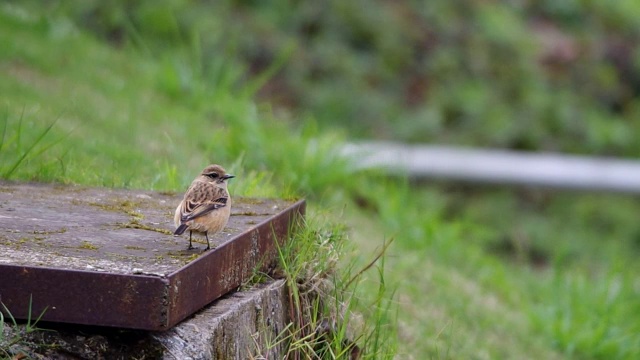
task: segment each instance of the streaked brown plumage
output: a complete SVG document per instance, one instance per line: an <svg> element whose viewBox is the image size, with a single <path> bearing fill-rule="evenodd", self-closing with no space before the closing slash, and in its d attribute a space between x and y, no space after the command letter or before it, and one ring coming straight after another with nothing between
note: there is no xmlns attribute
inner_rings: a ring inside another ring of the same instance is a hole
<svg viewBox="0 0 640 360"><path fill-rule="evenodd" d="M226 180L235 177L226 173L225 169L218 165L209 165L194 180L188 189L183 199L176 209L174 219L177 228L173 235L180 235L189 229L189 245L188 249L193 249L191 236L193 231L204 233L207 241L207 246L206 250L210 248L208 234L213 234L222 230L226 225L230 215L231 203L231 199L228 192Z"/></svg>

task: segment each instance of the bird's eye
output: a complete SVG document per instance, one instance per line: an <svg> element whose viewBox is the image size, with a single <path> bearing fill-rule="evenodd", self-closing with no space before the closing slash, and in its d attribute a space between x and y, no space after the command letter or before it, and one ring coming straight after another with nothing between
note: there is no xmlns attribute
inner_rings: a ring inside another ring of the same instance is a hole
<svg viewBox="0 0 640 360"><path fill-rule="evenodd" d="M219 175L216 173L210 173L205 175L212 179L214 179L218 178Z"/></svg>

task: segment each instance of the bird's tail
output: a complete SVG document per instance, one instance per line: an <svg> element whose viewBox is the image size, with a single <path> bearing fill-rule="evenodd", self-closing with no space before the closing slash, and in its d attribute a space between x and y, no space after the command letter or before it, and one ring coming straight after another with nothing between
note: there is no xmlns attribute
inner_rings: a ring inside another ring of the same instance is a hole
<svg viewBox="0 0 640 360"><path fill-rule="evenodd" d="M181 235L187 230L188 226L187 224L182 224L175 230L174 235Z"/></svg>

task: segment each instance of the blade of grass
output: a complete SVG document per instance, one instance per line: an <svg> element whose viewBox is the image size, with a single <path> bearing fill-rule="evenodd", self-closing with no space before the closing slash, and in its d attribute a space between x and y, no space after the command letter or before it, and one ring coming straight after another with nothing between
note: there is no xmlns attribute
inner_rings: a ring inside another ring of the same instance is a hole
<svg viewBox="0 0 640 360"><path fill-rule="evenodd" d="M349 288L349 286L365 272L373 266L385 253L388 247L393 243L394 239L395 238L391 238L388 242L384 243L383 242L383 247L380 251L374 258L372 261L371 261L354 275L344 286L345 289Z"/></svg>
<svg viewBox="0 0 640 360"><path fill-rule="evenodd" d="M4 316L1 310L0 313L0 358L9 358L8 347L6 343L5 345L4 330L4 326L5 328L4 321Z"/></svg>
<svg viewBox="0 0 640 360"><path fill-rule="evenodd" d="M67 133L58 139L49 144L45 146L44 146L37 151L33 153L33 157L36 157L43 153L52 147L56 145L66 139L73 131L74 130L72 130Z"/></svg>
<svg viewBox="0 0 640 360"><path fill-rule="evenodd" d="M4 315L0 310L0 345L4 340Z"/></svg>
<svg viewBox="0 0 640 360"><path fill-rule="evenodd" d="M9 170L3 174L3 177L8 178L12 175L15 171L26 158L29 154L42 140L51 130L55 124L59 120L56 119L45 129L29 147L27 150L22 153L22 154ZM18 129L19 133L22 125L22 114L21 116ZM19 144L19 139L18 142Z"/></svg>
<svg viewBox="0 0 640 360"><path fill-rule="evenodd" d="M27 320L27 332L31 322L32 304L32 294L30 294L28 309Z"/></svg>
<svg viewBox="0 0 640 360"><path fill-rule="evenodd" d="M152 52L150 48L147 44L144 38L134 23L129 15L126 15L123 20L123 24L127 34L128 38L133 44L135 49L139 51L143 54L147 56L151 56Z"/></svg>
<svg viewBox="0 0 640 360"><path fill-rule="evenodd" d="M291 57L296 47L295 41L290 41L278 54L276 58L269 67L253 78L244 88L244 95L248 97L253 97L257 91L261 89L285 64Z"/></svg>
<svg viewBox="0 0 640 360"><path fill-rule="evenodd" d="M20 153L21 145L22 125L24 117L25 108L23 107L21 114L19 118L18 124L18 128L16 136L16 151Z"/></svg>
<svg viewBox="0 0 640 360"><path fill-rule="evenodd" d="M12 324L17 327L17 322L16 320L11 313L4 303L0 302L4 310L11 320Z"/></svg>
<svg viewBox="0 0 640 360"><path fill-rule="evenodd" d="M0 139L0 153L2 153L2 151L4 144L6 136L7 129L8 123L8 114L9 112L8 107L5 107L5 110L3 114L3 121L4 119L3 127L2 136Z"/></svg>
<svg viewBox="0 0 640 360"><path fill-rule="evenodd" d="M26 327L27 334L28 333L35 331L40 330L36 325L41 319L43 315L44 315L48 308L48 306L45 307L40 314L33 323L31 322L32 316L32 295L30 295L28 313L27 318L28 316Z"/></svg>

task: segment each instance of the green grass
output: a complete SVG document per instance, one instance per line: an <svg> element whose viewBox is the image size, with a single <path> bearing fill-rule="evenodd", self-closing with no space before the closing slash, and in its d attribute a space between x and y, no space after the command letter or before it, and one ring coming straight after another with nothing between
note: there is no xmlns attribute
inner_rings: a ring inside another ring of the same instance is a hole
<svg viewBox="0 0 640 360"><path fill-rule="evenodd" d="M0 302L1 307L0 312L0 359L8 359L23 358L27 355L22 351L21 346L27 343L26 337L32 333L45 330L38 327L37 325L48 308L46 308L42 311L35 320L32 321L32 304L33 298L29 297L29 302L26 322L23 326L19 326L18 323L9 310L4 304ZM13 328L13 332L10 331L11 337L6 337L5 334L5 313L8 321L9 319Z"/></svg>
<svg viewBox="0 0 640 360"><path fill-rule="evenodd" d="M438 358L559 358L632 359L638 356L640 349L638 308L640 304L638 284L638 226L633 215L638 211L638 200L620 195L508 191L495 189L476 191L452 188L444 195L437 186L411 187L401 182L386 184L384 199L373 196L357 199L363 211L356 211L346 218L353 220L355 240L365 248L380 233L393 234L397 242L388 255L386 281L399 284L398 294L401 343L409 345L402 353ZM384 188L364 189L360 194L379 194ZM502 211L498 217L490 212L498 209Z"/></svg>
<svg viewBox="0 0 640 360"><path fill-rule="evenodd" d="M251 96L262 79L244 89L241 70L221 56L205 57L198 45L198 31L164 51L145 45L142 33L132 46L110 47L74 25L64 14L6 3L0 6L0 128L3 134L0 149L0 172L5 179L182 191L205 163L220 162L237 176L230 188L233 195L256 196L309 197L310 231L302 235L297 259L287 261L290 284L318 273L326 273L333 284L328 291L335 303L308 302L306 309L313 309L307 329L290 327L284 337L300 352L311 343L298 336L321 324L328 314L350 314L330 327L338 339L352 339L372 357L390 357L396 350L400 358L631 359L640 357L640 300L639 278L640 228L636 220L640 207L637 198L620 195L520 191L489 188L472 190L454 186L410 184L400 179L388 179L374 172L356 173L334 153L347 134L327 131L308 116L294 123L277 116L268 104L256 104ZM348 280L371 261L389 239L394 239L384 258L353 283ZM316 259L326 239L342 245L333 250L340 260ZM364 330L354 337L348 327L358 325L358 313L363 315ZM337 353L346 349L341 341L327 341L328 349ZM338 263L338 271L316 265Z"/></svg>
<svg viewBox="0 0 640 360"><path fill-rule="evenodd" d="M189 62L204 65L194 72L185 67L171 83L192 89L181 80L214 72L213 79L246 79L247 87L272 103L282 113L292 113L291 121L302 122L297 113L312 113L319 121L321 129L346 128L352 136L465 145L638 157L640 148L635 140L640 132L638 117L638 73L636 47L640 3L628 0L602 4L587 1L557 2L454 2L446 0L432 0L427 3L399 0L389 3L385 0L304 2L281 0L267 2L227 0L212 2L189 0L144 0L129 4L91 0L69 0L48 3L49 10L63 9L81 26L117 46L135 44L144 51L198 43L189 54L205 55ZM220 58L234 64L219 72ZM261 83L272 74L265 87L253 86ZM284 57L286 66L277 67Z"/></svg>
<svg viewBox="0 0 640 360"><path fill-rule="evenodd" d="M287 311L295 321L268 343L272 346L285 342L287 346L286 358L298 359L349 359L355 354L359 354L361 359L392 359L395 351L393 304L390 300L390 290L386 288L383 278L384 262L378 262L376 257L363 269L356 269L352 261L344 267L337 266L347 248L345 239L346 233L344 226L318 223L318 218L306 218L304 229L296 234L287 245L278 249L281 271L288 285L290 307ZM369 294L359 286L364 277L365 271L375 266L379 269L379 279L375 294Z"/></svg>
<svg viewBox="0 0 640 360"><path fill-rule="evenodd" d="M203 165L213 162L223 164L237 177L230 189L233 195L288 198L304 196L321 201L327 188L345 181L350 176L346 163L337 158L335 145L340 136L335 134L318 135L313 121L294 129L274 118L269 109L257 106L251 99L251 91L224 87L197 79L177 96L167 85L179 70L165 64L180 62L184 52L164 61L132 50L115 51L76 29L62 16L45 16L17 6L4 4L0 9L0 41L10 45L0 51L0 71L7 80L0 85L5 111L0 124L5 130L0 150L2 178L13 180L50 181L90 185L183 191ZM366 333L353 334L353 339L367 351L365 358L378 358L381 353L391 357L392 337L380 342L378 320L386 311L381 310L366 317ZM307 247L296 252L296 256L315 256L324 244L315 242L317 235L330 232L336 219L320 211L312 203L309 217L319 216L320 220L308 226L297 242ZM352 308L357 302L343 299L343 289L335 287L328 295L345 306L338 311L345 320L335 323L339 330L331 335L331 344L323 357L346 358L342 343L351 309L358 311L366 308ZM324 303L310 304L317 321L334 312ZM286 270L285 274L296 279L290 284L297 288L298 268ZM329 266L329 259L316 258L315 266ZM309 261L291 260L291 266L308 265ZM375 305L386 298L379 295L370 299ZM316 321L303 325L307 330L318 325ZM291 340L292 352L302 343ZM335 233L335 241L339 243L344 236ZM367 340L376 337L373 345ZM370 301L364 296L362 303Z"/></svg>

